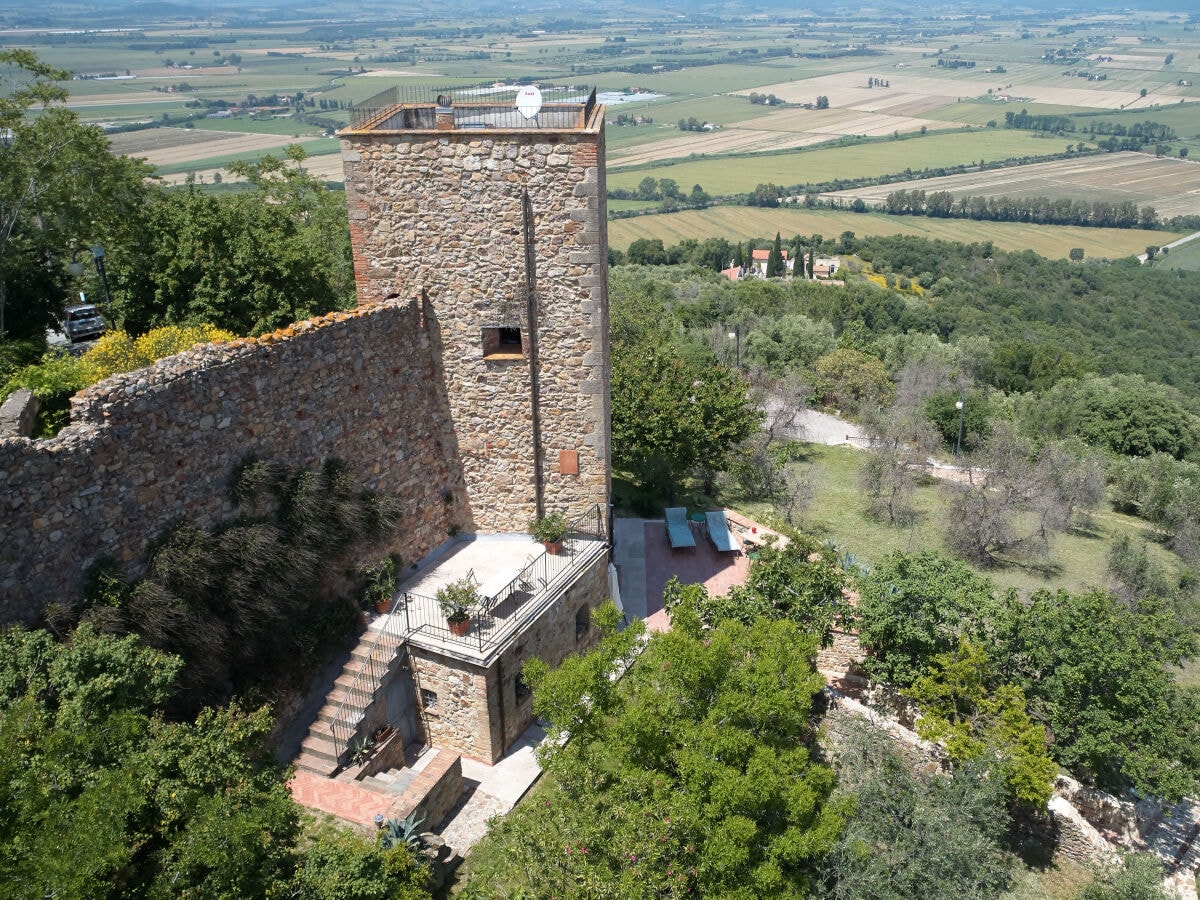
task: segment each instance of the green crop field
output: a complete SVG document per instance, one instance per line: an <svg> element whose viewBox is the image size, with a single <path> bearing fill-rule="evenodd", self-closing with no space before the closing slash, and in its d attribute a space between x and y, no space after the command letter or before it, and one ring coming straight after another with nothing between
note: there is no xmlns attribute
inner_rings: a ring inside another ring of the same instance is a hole
<svg viewBox="0 0 1200 900"><path fill-rule="evenodd" d="M195 159L174 164L155 166L155 174L163 176L197 171L204 169L214 169L222 167L236 160L256 161L267 155L281 156L281 149L268 149L259 151L253 151ZM311 158L340 151L340 142L333 138L305 141L287 142L283 143L298 143Z"/></svg>
<svg viewBox="0 0 1200 900"><path fill-rule="evenodd" d="M614 170L610 162L609 188L633 189L647 175L673 178L680 184L701 184L709 194L723 195L753 191L758 183L789 185L826 182L839 178L872 177L925 168L1053 154L1064 151L1067 141L1038 138L1027 132L999 129L986 129L957 133L936 133L899 140L886 140L848 146L826 147L780 154L766 154L686 160L673 163Z"/></svg>
<svg viewBox="0 0 1200 900"><path fill-rule="evenodd" d="M992 241L997 248L1008 250L1030 249L1050 258L1067 257L1071 248L1084 248L1086 258L1118 258L1142 253L1147 245L1163 243L1164 233L1155 231L1033 225L1020 223L984 222L822 210L722 206L706 209L619 219L609 223L609 245L615 249L626 250L632 241L641 238L660 239L668 246L686 238L724 237L731 240L766 239L778 232L786 236L817 233L832 237L849 230L860 236L902 234L949 241L976 242Z"/></svg>

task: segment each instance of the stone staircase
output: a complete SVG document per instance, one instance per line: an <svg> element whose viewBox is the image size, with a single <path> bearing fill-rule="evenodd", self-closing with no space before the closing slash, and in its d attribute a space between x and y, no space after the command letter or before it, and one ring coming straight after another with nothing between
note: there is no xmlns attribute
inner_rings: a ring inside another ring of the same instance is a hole
<svg viewBox="0 0 1200 900"><path fill-rule="evenodd" d="M332 777L340 767L339 750L331 728L334 718L349 698L348 708L344 712L349 712L351 721L361 721L380 685L376 683L368 686L361 681L355 686L355 682L379 636L378 632L368 629L360 638L342 672L337 678L301 744L301 753L292 761L296 767L324 777Z"/></svg>

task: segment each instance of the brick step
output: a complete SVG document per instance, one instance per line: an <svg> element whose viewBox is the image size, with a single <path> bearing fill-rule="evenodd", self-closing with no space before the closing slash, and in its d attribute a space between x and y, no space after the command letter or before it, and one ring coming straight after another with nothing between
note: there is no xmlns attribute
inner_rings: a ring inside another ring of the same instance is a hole
<svg viewBox="0 0 1200 900"><path fill-rule="evenodd" d="M342 709L342 704L340 701L336 702L331 702L328 697L326 704L322 706L318 712L319 721L332 722L338 711ZM357 718L361 719L364 714L368 704L362 703L352 703L346 705L345 712L354 711L347 717L351 719Z"/></svg>
<svg viewBox="0 0 1200 900"><path fill-rule="evenodd" d="M358 780L357 784L366 789L385 795L389 795L396 796L398 792L389 781L380 780L377 776L367 776Z"/></svg>
<svg viewBox="0 0 1200 900"><path fill-rule="evenodd" d="M333 738L332 722L318 719L317 721L313 722L308 730L308 735L318 735Z"/></svg>
<svg viewBox="0 0 1200 900"><path fill-rule="evenodd" d="M337 770L337 763L322 756L318 756L303 750L293 761L293 765L299 770L304 770L326 778L331 777Z"/></svg>
<svg viewBox="0 0 1200 900"><path fill-rule="evenodd" d="M368 679L364 678L357 679L352 675L343 674L335 680L335 686L331 694L335 691L345 696L372 697L379 688L379 684Z"/></svg>

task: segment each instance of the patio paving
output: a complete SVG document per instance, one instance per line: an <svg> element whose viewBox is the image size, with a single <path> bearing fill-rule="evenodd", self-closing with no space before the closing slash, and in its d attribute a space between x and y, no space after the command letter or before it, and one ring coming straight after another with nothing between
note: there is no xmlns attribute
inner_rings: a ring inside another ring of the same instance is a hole
<svg viewBox="0 0 1200 900"><path fill-rule="evenodd" d="M663 608L663 590L669 578L676 576L684 583L702 583L712 595L725 594L731 586L746 582L750 560L743 554L717 553L708 540L702 523L691 523L696 540L695 549L674 550L670 547L664 519L621 518L615 521L615 561L620 577L622 601L629 618L643 618L651 631L659 631L669 629L669 618ZM745 540L741 520L730 515L731 528L740 540ZM747 521L746 531L755 526Z"/></svg>

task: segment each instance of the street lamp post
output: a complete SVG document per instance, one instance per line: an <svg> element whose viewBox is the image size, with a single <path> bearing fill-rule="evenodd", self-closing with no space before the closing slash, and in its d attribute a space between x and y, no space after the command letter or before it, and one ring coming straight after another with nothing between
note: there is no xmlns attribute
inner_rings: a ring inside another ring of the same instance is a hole
<svg viewBox="0 0 1200 900"><path fill-rule="evenodd" d="M960 398L955 404L955 408L957 409L959 414L958 433L956 447L956 455L961 455L961 448L964 424L964 399Z"/></svg>
<svg viewBox="0 0 1200 900"><path fill-rule="evenodd" d="M734 324L734 331L728 333L728 337L735 340L735 368L740 369L740 324Z"/></svg>
<svg viewBox="0 0 1200 900"><path fill-rule="evenodd" d="M106 306L111 310L111 297L107 280L105 265L105 252L102 245L97 244L91 248L97 272L103 288Z"/></svg>

